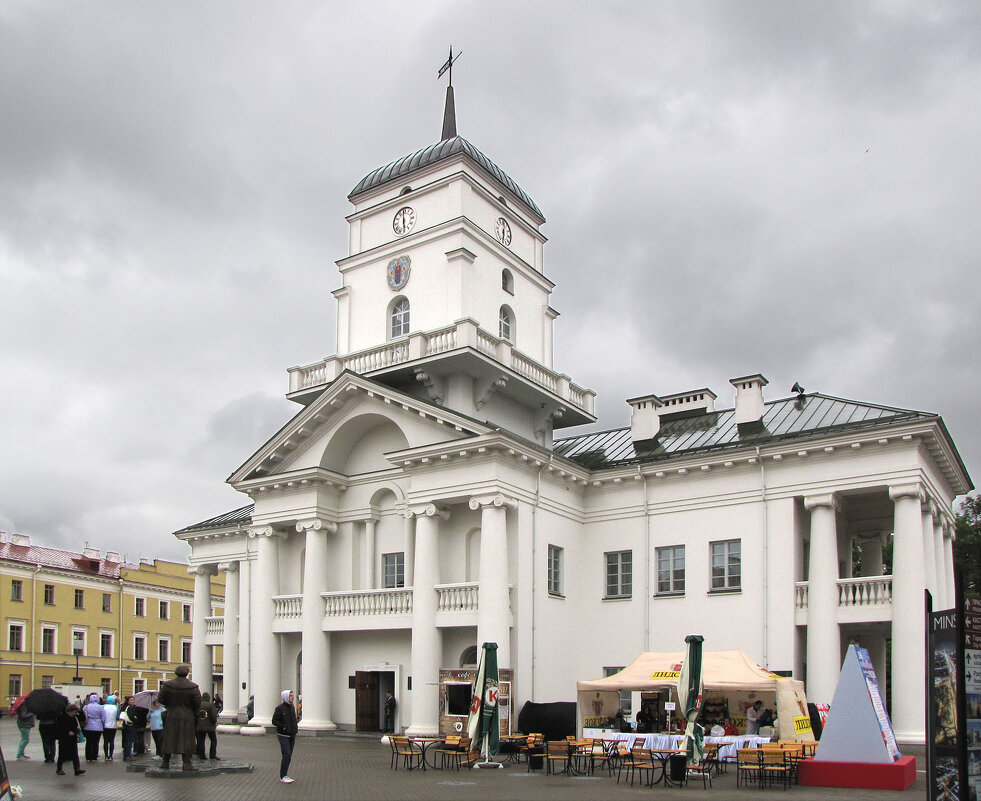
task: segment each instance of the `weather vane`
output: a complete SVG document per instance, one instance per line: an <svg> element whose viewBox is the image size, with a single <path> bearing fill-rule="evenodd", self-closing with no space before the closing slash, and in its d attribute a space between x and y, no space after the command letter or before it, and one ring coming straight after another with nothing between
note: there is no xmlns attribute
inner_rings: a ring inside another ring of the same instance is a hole
<svg viewBox="0 0 981 801"><path fill-rule="evenodd" d="M445 63L441 67L438 72L438 79L442 78L445 72L449 71L449 87L452 87L452 67L455 61L462 55L462 51L454 57L452 49L450 45L449 53L449 57Z"/></svg>

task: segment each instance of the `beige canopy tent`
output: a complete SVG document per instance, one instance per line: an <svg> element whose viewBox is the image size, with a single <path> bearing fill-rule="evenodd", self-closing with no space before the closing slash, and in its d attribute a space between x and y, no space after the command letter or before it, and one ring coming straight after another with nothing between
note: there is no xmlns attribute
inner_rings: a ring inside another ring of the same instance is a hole
<svg viewBox="0 0 981 801"><path fill-rule="evenodd" d="M779 676L764 669L739 650L703 652L702 670L704 693L719 691L736 702L761 698L767 706L775 706L778 737L790 739L813 740L803 682ZM643 652L624 669L609 677L577 683L580 724L587 727L614 716L619 706L619 691L653 691L670 689L675 693L685 651L671 652Z"/></svg>

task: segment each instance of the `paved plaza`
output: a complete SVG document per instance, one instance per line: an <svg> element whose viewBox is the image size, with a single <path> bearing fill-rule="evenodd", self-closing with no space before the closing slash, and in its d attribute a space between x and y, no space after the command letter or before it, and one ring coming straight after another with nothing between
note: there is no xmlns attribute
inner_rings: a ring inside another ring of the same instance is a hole
<svg viewBox="0 0 981 801"><path fill-rule="evenodd" d="M53 765L43 763L40 741L34 729L28 749L29 761L15 760L19 733L13 720L0 719L0 740L13 784L23 787L25 801L274 801L281 798L296 801L340 799L356 801L502 801L531 799L549 801L641 799L680 794L691 801L699 799L757 798L760 791L752 787L736 789L735 770L716 779L712 790L702 790L700 782L682 790L621 785L604 774L594 777L544 776L537 772L528 774L524 763L501 770L425 771L390 770L390 749L375 738L339 736L320 738L299 737L290 773L297 781L290 786L278 782L279 751L275 736L219 735L219 755L255 763L253 774L225 774L208 778L154 779L127 771L117 744L117 758L114 762L81 763L87 774L75 778L68 767L65 776L56 776ZM792 797L801 801L853 801L924 798L924 774L920 769L915 785L905 793L794 787L785 793L780 787L765 791L771 795Z"/></svg>

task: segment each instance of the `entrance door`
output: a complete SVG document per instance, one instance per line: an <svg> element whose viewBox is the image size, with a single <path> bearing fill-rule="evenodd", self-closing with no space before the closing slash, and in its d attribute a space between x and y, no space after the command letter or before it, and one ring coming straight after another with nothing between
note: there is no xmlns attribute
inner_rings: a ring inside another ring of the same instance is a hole
<svg viewBox="0 0 981 801"><path fill-rule="evenodd" d="M355 683L356 691L356 731L380 731L379 683L379 674L375 672L357 671Z"/></svg>

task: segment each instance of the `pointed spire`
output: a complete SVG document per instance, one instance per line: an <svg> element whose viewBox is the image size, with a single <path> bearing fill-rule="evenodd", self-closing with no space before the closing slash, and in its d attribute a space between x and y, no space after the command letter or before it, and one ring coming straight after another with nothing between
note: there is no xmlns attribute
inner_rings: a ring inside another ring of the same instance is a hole
<svg viewBox="0 0 981 801"><path fill-rule="evenodd" d="M449 52L449 56L447 60L441 67L438 73L438 78L442 77L444 73L449 72L449 78L444 109L444 115L442 128L441 141L457 137L456 119L455 114L455 102L452 81L452 67L454 62L462 55L462 51L454 58L451 45Z"/></svg>

